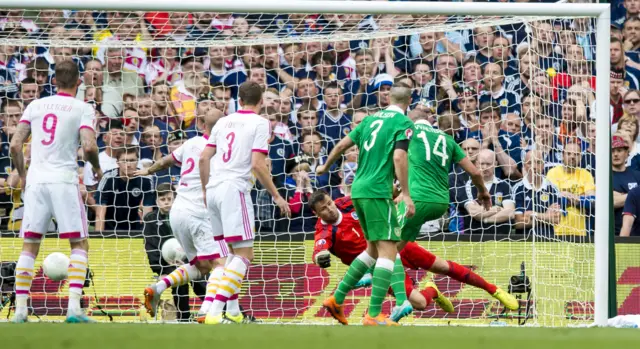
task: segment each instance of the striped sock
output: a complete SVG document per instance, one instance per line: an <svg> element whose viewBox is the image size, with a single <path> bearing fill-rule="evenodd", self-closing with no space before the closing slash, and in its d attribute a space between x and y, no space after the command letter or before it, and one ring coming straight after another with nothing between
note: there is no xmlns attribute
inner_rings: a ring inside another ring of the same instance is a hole
<svg viewBox="0 0 640 349"><path fill-rule="evenodd" d="M393 272L391 279L391 287L393 291L396 301L396 305L400 305L407 300L407 296L405 288L405 270L403 265L399 254L397 254L394 265Z"/></svg>
<svg viewBox="0 0 640 349"><path fill-rule="evenodd" d="M216 267L210 274L207 284L206 289L206 293L205 298L201 306L199 313L202 314L206 314L215 298L216 292L222 277L224 273L224 267Z"/></svg>
<svg viewBox="0 0 640 349"><path fill-rule="evenodd" d="M70 263L68 267L69 294L68 307L69 311L77 311L81 309L80 302L82 295L82 291L86 277L88 257L87 256L87 252L81 249L72 249L70 259Z"/></svg>
<svg viewBox="0 0 640 349"><path fill-rule="evenodd" d="M34 275L34 271L35 255L28 252L22 252L19 258L16 266L15 277L16 307L16 313L27 313L27 304L31 286Z"/></svg>
<svg viewBox="0 0 640 349"><path fill-rule="evenodd" d="M210 314L216 316L221 314L226 303L236 294L240 292L241 285L250 264L248 259L235 255L225 268L224 275L217 291L215 299L210 310ZM230 313L232 315L238 315L236 314ZM228 312L231 309L227 309Z"/></svg>
<svg viewBox="0 0 640 349"><path fill-rule="evenodd" d="M369 269L375 264L376 260L369 255L366 251L363 251L351 264L347 272L334 293L334 297L339 305L343 304L346 296L354 287L356 284Z"/></svg>
<svg viewBox="0 0 640 349"><path fill-rule="evenodd" d="M197 280L202 277L200 271L194 266L196 265L187 264L181 266L166 276L156 284L156 290L160 293L164 292L167 288L172 287L180 286L185 284L193 280Z"/></svg>
<svg viewBox="0 0 640 349"><path fill-rule="evenodd" d="M375 317L379 315L381 311L382 304L388 292L391 277L393 273L394 265L394 261L384 258L378 258L375 269L374 270L370 304L368 312L370 317Z"/></svg>

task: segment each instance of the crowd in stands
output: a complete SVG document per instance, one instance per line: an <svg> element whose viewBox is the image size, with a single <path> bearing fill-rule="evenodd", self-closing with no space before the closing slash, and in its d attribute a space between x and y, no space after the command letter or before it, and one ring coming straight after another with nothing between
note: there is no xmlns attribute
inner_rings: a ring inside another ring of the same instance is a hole
<svg viewBox="0 0 640 349"><path fill-rule="evenodd" d="M451 208L446 216L426 228L461 234L486 234L535 233L546 237L587 236L593 234L595 182L595 20L591 18L568 18L491 26L491 21L471 22L464 18L440 16L227 14L220 13L152 12L43 11L1 10L0 15L0 38L22 40L34 45L0 45L0 95L1 101L0 170L5 191L2 227L19 230L22 215L21 188L9 156L9 142L24 109L33 100L56 94L54 64L68 59L76 62L83 78L76 97L94 105L98 122L101 167L105 174L99 184L93 181L90 166L82 168L82 191L95 230L102 232L143 230L143 217L156 207L156 188L164 183L179 186L181 170L178 165L148 177L134 177L134 172L153 163L204 131L204 115L211 112L221 117L241 109L237 101L238 86L245 81L255 81L264 87L262 115L272 122L269 156L273 179L291 206L292 219L283 218L259 182L252 193L258 234L285 234L314 231L316 220L307 200L314 190L325 190L335 198L346 195L357 171L358 149L352 149L327 175L315 176L315 168L323 163L335 144L365 117L389 106L391 86L399 81L413 87L412 107L406 113L413 120L424 119L452 136L480 169L492 196L493 208L486 210L475 202L475 189L464 172L456 166L450 170ZM616 235L640 235L640 222L634 222L640 208L640 91L640 1L618 0L612 2L611 45L611 83L612 163ZM393 34L370 39L355 39L354 33L367 37L383 29ZM392 31L416 27L416 34L395 35ZM473 23L466 30L447 27L449 23Z"/></svg>

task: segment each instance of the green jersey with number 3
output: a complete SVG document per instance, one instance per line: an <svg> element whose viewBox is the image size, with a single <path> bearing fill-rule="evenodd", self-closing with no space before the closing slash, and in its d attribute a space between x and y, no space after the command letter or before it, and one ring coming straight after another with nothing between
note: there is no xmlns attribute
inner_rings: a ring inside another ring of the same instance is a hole
<svg viewBox="0 0 640 349"><path fill-rule="evenodd" d="M414 138L409 147L409 182L410 194L413 201L417 201L449 204L449 173L453 163L458 163L466 156L464 152L451 136L440 130L434 128L427 122L422 120L415 123L415 131Z"/></svg>
<svg viewBox="0 0 640 349"><path fill-rule="evenodd" d="M359 148L358 163L355 180L352 185L352 192L351 197L355 199L362 198L379 199L392 199L393 195L394 168L393 157L396 141L410 140L413 133L413 123L403 112L400 108L393 106L367 117L352 131L348 135Z"/></svg>

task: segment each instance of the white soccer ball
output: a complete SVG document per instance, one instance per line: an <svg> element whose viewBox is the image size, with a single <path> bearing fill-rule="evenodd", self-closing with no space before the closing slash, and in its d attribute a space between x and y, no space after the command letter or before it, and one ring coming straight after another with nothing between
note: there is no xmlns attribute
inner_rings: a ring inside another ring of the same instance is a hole
<svg viewBox="0 0 640 349"><path fill-rule="evenodd" d="M172 238L164 242L162 246L162 256L165 261L169 264L183 264L185 259L186 259L186 255L182 247L176 238Z"/></svg>
<svg viewBox="0 0 640 349"><path fill-rule="evenodd" d="M55 252L50 254L44 259L43 266L43 271L46 276L50 279L54 281L59 281L67 279L68 273L68 267L70 263L70 258L64 254L59 252Z"/></svg>

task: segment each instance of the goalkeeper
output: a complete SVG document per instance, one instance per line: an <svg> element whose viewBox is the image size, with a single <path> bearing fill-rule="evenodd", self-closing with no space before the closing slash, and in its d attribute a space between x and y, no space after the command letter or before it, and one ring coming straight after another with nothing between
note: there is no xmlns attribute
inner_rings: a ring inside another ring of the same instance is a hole
<svg viewBox="0 0 640 349"><path fill-rule="evenodd" d="M331 263L331 253L339 258L344 264L349 265L367 246L358 218L349 197L338 198L335 202L324 191L315 191L309 199L310 206L318 218L315 234L315 245L313 255L313 260L320 268L328 268ZM441 259L414 242L408 242L399 254L404 266L411 269L421 269L448 276L460 282L474 286L482 289L498 299L509 309L517 308L517 300L469 269L454 262ZM418 291L413 288L413 282L409 277L405 277L405 287L409 302L413 309L423 310L434 300L445 312L454 312L453 303L440 293L434 283L428 282L424 291ZM396 310L391 316L392 321L396 321L407 315ZM366 276L355 286L368 286L370 282L370 277ZM347 322L346 318L336 319L343 324ZM397 300L396 304L404 304Z"/></svg>

